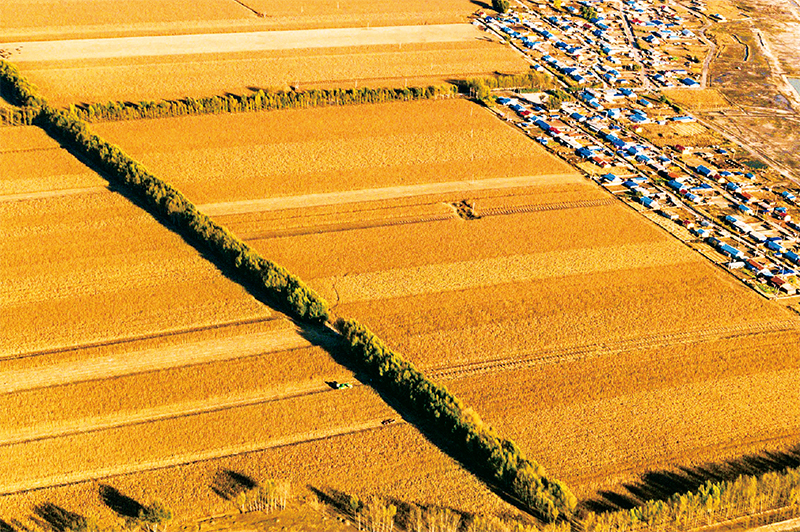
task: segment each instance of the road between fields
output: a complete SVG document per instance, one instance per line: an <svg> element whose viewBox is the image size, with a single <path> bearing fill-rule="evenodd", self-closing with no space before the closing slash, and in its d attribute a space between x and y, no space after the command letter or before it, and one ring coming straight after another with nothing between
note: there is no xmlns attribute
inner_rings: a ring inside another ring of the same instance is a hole
<svg viewBox="0 0 800 532"><path fill-rule="evenodd" d="M229 33L89 39L0 43L0 49L13 50L10 59L16 63L51 61L82 61L86 60L131 57L229 53L282 50L330 48L362 46L393 45L470 41L485 38L482 32L470 24L440 24L434 25L374 27L370 28L340 28Z"/></svg>
<svg viewBox="0 0 800 532"><path fill-rule="evenodd" d="M118 376L243 357L311 346L313 341L330 342L330 338L318 334L313 331L301 331L287 322L287 327L274 331L242 334L237 336L199 341L178 345L140 350L122 354L69 361L38 367L0 371L0 393L6 393L91 380L112 378Z"/></svg>
<svg viewBox="0 0 800 532"><path fill-rule="evenodd" d="M581 182L576 173L568 174L549 174L538 176L525 176L471 180L439 183L426 183L422 184L302 195L204 204L197 207L208 216L229 215L289 209L385 200L427 195L520 187L534 185Z"/></svg>

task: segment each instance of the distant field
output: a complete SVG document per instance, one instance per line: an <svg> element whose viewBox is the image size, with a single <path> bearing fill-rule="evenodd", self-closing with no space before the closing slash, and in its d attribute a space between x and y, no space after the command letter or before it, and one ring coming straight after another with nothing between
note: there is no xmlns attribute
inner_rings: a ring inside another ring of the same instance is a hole
<svg viewBox="0 0 800 532"><path fill-rule="evenodd" d="M245 22L249 19L258 20L251 11L231 0L65 0L8 0L0 3L0 32L6 40L41 40L65 38L80 36L111 36L115 35L172 33L176 29L190 30L222 24L229 25L237 21Z"/></svg>
<svg viewBox="0 0 800 532"><path fill-rule="evenodd" d="M468 15L479 9L479 5L467 0L413 0L401 4L384 0L305 0L300 2L251 0L239 3L233 0L66 0L10 0L0 4L0 32L5 40L22 40L26 41L76 38L148 35L169 35L213 32L348 27L440 24L466 21Z"/></svg>
<svg viewBox="0 0 800 532"><path fill-rule="evenodd" d="M391 86L397 87L434 84L475 75L486 75L497 71L510 73L524 71L529 67L517 54L495 42L476 39L472 41L318 49L300 49L277 51L181 56L42 63L20 63L20 68L53 103L61 105L72 103L126 100L134 101L209 96L228 92L245 93L251 89L284 88L295 85L301 88L322 87Z"/></svg>

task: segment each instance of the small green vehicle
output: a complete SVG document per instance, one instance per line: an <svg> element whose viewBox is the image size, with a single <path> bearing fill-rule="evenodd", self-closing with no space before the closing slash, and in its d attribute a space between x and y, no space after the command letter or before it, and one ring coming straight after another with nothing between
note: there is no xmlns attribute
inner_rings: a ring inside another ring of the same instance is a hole
<svg viewBox="0 0 800 532"><path fill-rule="evenodd" d="M352 388L352 384L350 383L344 383L333 381L335 382L331 383L332 387L337 390L347 389Z"/></svg>

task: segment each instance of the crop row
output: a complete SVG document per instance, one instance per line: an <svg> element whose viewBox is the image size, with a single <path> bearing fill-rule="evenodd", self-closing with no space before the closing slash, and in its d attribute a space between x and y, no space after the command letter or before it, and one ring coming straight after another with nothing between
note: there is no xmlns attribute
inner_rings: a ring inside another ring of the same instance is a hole
<svg viewBox="0 0 800 532"><path fill-rule="evenodd" d="M168 100L137 102L119 102L97 103L78 106L70 105L70 111L79 118L92 122L171 117L178 116L213 114L314 107L433 99L454 96L457 91L456 86L444 84L425 87L397 88L315 89L303 91L269 91L259 90L249 95L237 95L211 96L203 98L186 98L178 100Z"/></svg>

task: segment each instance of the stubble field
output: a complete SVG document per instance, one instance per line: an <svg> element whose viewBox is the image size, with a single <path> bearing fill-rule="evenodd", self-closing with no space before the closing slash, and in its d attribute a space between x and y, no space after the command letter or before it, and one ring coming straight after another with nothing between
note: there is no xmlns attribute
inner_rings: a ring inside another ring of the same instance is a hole
<svg viewBox="0 0 800 532"><path fill-rule="evenodd" d="M329 354L330 338L302 332L226 278L204 257L124 197L108 189L107 183L34 128L3 128L3 163L22 172L4 174L0 210L4 231L1 247L3 274L0 359L0 453L5 456L0 502L1 513L25 518L37 503L54 502L109 522L114 513L97 499L97 478L141 499L162 498L185 519L234 509L211 489L215 478L227 468L259 479L288 478L304 493L308 485L363 495L378 492L424 503L453 504L466 511L497 511L507 507L477 480L421 436L366 385L335 392L328 382L355 382L354 375ZM27 167L12 159L22 152L32 159ZM164 490L164 479L185 489Z"/></svg>
<svg viewBox="0 0 800 532"><path fill-rule="evenodd" d="M210 117L156 121L147 134L135 123L104 124L98 128L160 174L177 181L257 249L297 273L334 303L334 314L359 319L519 442L528 453L571 482L585 498L658 466L685 465L783 445L800 420L795 409L785 403L792 365L797 363L797 319L741 286L668 235L581 179L504 123L483 131L481 109L464 102L447 101L348 108L346 117L327 121L346 146L347 155L320 156L315 164L298 162L298 153L327 153L319 115L342 110L302 111L226 118L220 134ZM425 181L455 184L473 170L476 157L489 161L473 183L485 178L486 188L451 188L446 192L417 189L418 195L402 195ZM224 188L222 159L233 153L251 154L227 173L236 187ZM511 189L495 186L497 177L531 176ZM475 219L462 219L452 204L467 199ZM415 130L431 108L438 118L425 120L430 133L420 136ZM187 164L197 170L191 181L178 173ZM186 148L177 142L178 125L186 134ZM315 200L300 210L293 198ZM741 390L724 398L724 391L736 386ZM564 399L581 390L575 403ZM748 406L744 393L758 398ZM262 118L268 129L253 124ZM370 198L372 190L388 192Z"/></svg>

